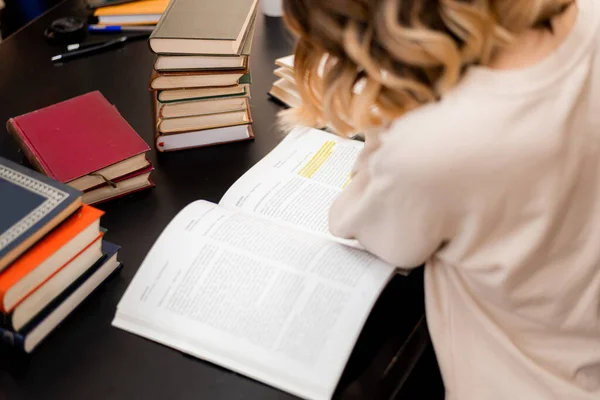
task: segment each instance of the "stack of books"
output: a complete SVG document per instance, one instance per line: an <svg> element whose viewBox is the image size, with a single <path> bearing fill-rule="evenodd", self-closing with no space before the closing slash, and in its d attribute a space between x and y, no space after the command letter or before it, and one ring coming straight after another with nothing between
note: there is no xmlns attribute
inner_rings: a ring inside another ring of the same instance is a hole
<svg viewBox="0 0 600 400"><path fill-rule="evenodd" d="M95 204L155 186L150 178L153 167L146 157L149 147L118 112L116 108L103 97L101 93L96 91L9 120L7 124L8 130L16 140L32 165L41 172L56 180L83 192L83 202L87 204Z"/></svg>
<svg viewBox="0 0 600 400"><path fill-rule="evenodd" d="M257 0L221 0L217 1L173 0L165 12L149 40L150 47L157 56L154 70L150 80L154 106L156 147L160 152L193 148L216 144L252 139L254 135L251 127L252 119L249 106L250 88L249 61L256 18Z"/></svg>
<svg viewBox="0 0 600 400"><path fill-rule="evenodd" d="M276 68L273 72L278 79L272 86L268 94L275 100L288 107L295 108L299 107L301 103L301 98L298 92L295 79L294 64L294 56L292 55L275 60Z"/></svg>
<svg viewBox="0 0 600 400"><path fill-rule="evenodd" d="M0 157L0 191L2 195L0 217L0 342L5 342L20 348L29 354L86 298L103 282L120 267L117 258L119 247L104 241L100 221L103 212L82 203L82 193L50 178Z"/></svg>
<svg viewBox="0 0 600 400"><path fill-rule="evenodd" d="M109 26L141 26L151 26L157 24L161 16L169 4L169 0L145 0L129 1L125 2L119 1L114 5L115 1L95 1L91 5L95 8L94 15L98 20L98 24Z"/></svg>

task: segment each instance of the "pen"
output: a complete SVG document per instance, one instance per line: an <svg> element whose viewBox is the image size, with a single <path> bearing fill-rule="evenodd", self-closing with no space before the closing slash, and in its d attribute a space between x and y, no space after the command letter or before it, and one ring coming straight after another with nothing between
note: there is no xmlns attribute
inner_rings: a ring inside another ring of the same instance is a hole
<svg viewBox="0 0 600 400"><path fill-rule="evenodd" d="M122 36L122 37L112 40L98 44L97 45L71 51L61 54L54 56L50 59L53 61L58 61L72 59L83 55L87 55L96 53L113 48L120 46L129 39L127 36Z"/></svg>
<svg viewBox="0 0 600 400"><path fill-rule="evenodd" d="M72 51L84 49L101 45L106 43L106 41L95 41L97 42L85 43L76 43L67 45L67 51L70 52Z"/></svg>
<svg viewBox="0 0 600 400"><path fill-rule="evenodd" d="M89 32L108 33L134 32L152 32L155 28L155 26L125 26L89 25L88 30Z"/></svg>

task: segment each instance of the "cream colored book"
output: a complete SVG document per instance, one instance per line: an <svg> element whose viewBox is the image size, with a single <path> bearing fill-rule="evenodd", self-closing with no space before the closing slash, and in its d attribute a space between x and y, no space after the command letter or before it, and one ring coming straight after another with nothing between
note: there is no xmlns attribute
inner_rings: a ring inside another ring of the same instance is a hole
<svg viewBox="0 0 600 400"><path fill-rule="evenodd" d="M248 56L205 56L201 55L197 56L176 56L159 56L155 63L155 70L160 71L210 70L239 69L244 69L247 65Z"/></svg>
<svg viewBox="0 0 600 400"><path fill-rule="evenodd" d="M247 84L241 84L239 85L235 85L223 87L188 88L182 89L163 90L158 93L158 100L163 103L183 100L198 99L206 99L230 96L243 96L250 97L250 86Z"/></svg>
<svg viewBox="0 0 600 400"><path fill-rule="evenodd" d="M156 241L118 305L113 325L130 332L231 370L306 399L323 400L331 398L361 331L380 294L398 270L360 249L357 243L336 238L329 233L327 217L329 207L348 182L352 167L364 144L315 130L300 129L293 132L273 151L237 181L217 204L201 201L190 204L176 216Z"/></svg>
<svg viewBox="0 0 600 400"><path fill-rule="evenodd" d="M277 66L285 68L292 70L294 70L294 62L295 58L293 54L289 56L283 57L276 60L275 63Z"/></svg>
<svg viewBox="0 0 600 400"><path fill-rule="evenodd" d="M250 75L242 71L220 71L217 73L210 71L196 71L159 73L155 71L151 77L150 86L152 90L179 89L188 88L209 87L232 86L239 84L249 84L251 81Z"/></svg>
<svg viewBox="0 0 600 400"><path fill-rule="evenodd" d="M280 79L275 82L269 92L269 94L278 100L282 102L290 107L295 108L300 107L302 101L298 92L294 84L284 79Z"/></svg>
<svg viewBox="0 0 600 400"><path fill-rule="evenodd" d="M258 0L227 0L209 1L187 0L172 0L167 8L149 39L149 43L152 51L158 54L192 54L237 55L241 54L244 44L248 37L255 17Z"/></svg>
<svg viewBox="0 0 600 400"><path fill-rule="evenodd" d="M214 114L239 111L243 111L249 109L248 99L244 97L232 97L228 98L201 100L196 100L167 103L159 103L158 117L162 119L176 118Z"/></svg>
<svg viewBox="0 0 600 400"><path fill-rule="evenodd" d="M244 125L252 122L249 111L247 110L233 112L189 117L165 119L159 120L158 127L158 131L162 134L167 134L193 131L239 125Z"/></svg>
<svg viewBox="0 0 600 400"><path fill-rule="evenodd" d="M293 71L289 69L281 67L279 68L278 68L274 71L274 75L282 79L284 79L294 85L296 85L295 75Z"/></svg>

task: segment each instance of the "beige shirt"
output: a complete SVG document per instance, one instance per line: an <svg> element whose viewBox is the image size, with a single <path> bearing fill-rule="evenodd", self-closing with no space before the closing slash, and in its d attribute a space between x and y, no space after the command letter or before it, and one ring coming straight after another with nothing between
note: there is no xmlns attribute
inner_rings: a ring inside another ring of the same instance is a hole
<svg viewBox="0 0 600 400"><path fill-rule="evenodd" d="M357 165L354 179L333 206L330 215L330 231L342 237L356 238L369 250L388 262L405 268L426 262L425 286L428 323L445 382L448 399L471 400L593 400L600 400L600 4L595 0L579 0L579 17L567 39L554 54L532 67L514 71L494 71L482 68L471 69L461 84L439 103L420 108L397 121L378 143L369 143Z"/></svg>

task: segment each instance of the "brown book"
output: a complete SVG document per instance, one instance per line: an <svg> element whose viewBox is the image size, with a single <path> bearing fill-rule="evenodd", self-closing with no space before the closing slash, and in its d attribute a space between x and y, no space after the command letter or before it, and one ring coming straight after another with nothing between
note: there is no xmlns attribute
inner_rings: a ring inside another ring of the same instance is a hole
<svg viewBox="0 0 600 400"><path fill-rule="evenodd" d="M245 69L244 71L220 71L216 74L214 71L176 72L170 72L160 73L153 71L150 81L150 88L154 90L175 89L205 87L216 87L231 86L239 84L249 84L251 80L250 76Z"/></svg>
<svg viewBox="0 0 600 400"><path fill-rule="evenodd" d="M233 112L205 115L178 118L162 119L158 119L158 131L163 135L218 128L231 126L248 124L252 122L249 110L242 110Z"/></svg>
<svg viewBox="0 0 600 400"><path fill-rule="evenodd" d="M166 103L159 103L158 118L162 119L177 118L193 116L197 116L241 111L249 109L248 99L245 97L230 97L224 98L204 100L197 100Z"/></svg>
<svg viewBox="0 0 600 400"><path fill-rule="evenodd" d="M185 56L175 55L173 56L159 56L155 63L154 69L160 72L177 71L194 71L217 70L246 70L248 65L248 56L241 55L239 56L206 56L202 55L196 56Z"/></svg>
<svg viewBox="0 0 600 400"><path fill-rule="evenodd" d="M222 87L192 88L165 90L158 91L158 100L163 103L175 102L176 101L198 99L210 99L237 96L241 96L250 97L250 89L248 84L241 84L232 86Z"/></svg>
<svg viewBox="0 0 600 400"><path fill-rule="evenodd" d="M161 72L176 71L182 71L221 70L248 70L248 59L251 51L256 22L256 18L254 18L246 40L240 55L227 56L219 55L159 55L156 60L154 69Z"/></svg>
<svg viewBox="0 0 600 400"><path fill-rule="evenodd" d="M258 0L229 0L209 1L187 0L172 0L149 39L151 49L158 54L206 54L239 55L254 17Z"/></svg>
<svg viewBox="0 0 600 400"><path fill-rule="evenodd" d="M254 139L254 134L251 124L233 126L188 132L176 134L162 135L158 129L158 123L155 126L155 146L158 152L167 152L205 147L209 146ZM159 105L157 98L157 93L153 92L152 100L153 114L156 119Z"/></svg>

